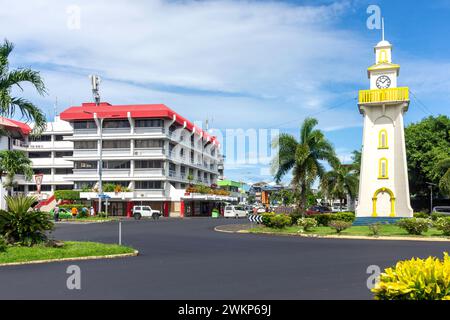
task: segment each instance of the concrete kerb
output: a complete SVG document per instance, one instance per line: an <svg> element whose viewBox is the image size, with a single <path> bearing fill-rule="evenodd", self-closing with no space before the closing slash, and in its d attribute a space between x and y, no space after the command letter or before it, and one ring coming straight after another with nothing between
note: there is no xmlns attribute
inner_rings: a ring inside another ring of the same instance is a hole
<svg viewBox="0 0 450 320"><path fill-rule="evenodd" d="M213 228L217 232L228 233L251 234L258 234L276 236L291 236L307 238L334 239L359 240L372 240L377 241L381 240L386 241L413 241L436 242L450 242L450 238L428 237L430 238L418 237L412 237L390 236L359 236L337 235L321 235L313 234L291 233L282 233L268 232L262 231L253 233L248 231L244 229L240 230L229 230L225 229L230 225L224 225Z"/></svg>

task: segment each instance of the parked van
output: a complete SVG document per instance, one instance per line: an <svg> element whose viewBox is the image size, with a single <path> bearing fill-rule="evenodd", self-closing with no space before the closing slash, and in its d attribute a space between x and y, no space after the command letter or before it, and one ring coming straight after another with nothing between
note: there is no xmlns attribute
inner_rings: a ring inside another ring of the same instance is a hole
<svg viewBox="0 0 450 320"><path fill-rule="evenodd" d="M224 210L224 217L227 218L240 218L244 217L244 219L247 215L247 212L244 206L241 206L227 205Z"/></svg>
<svg viewBox="0 0 450 320"><path fill-rule="evenodd" d="M158 210L154 210L149 206L134 206L132 210L133 216L134 218L138 220L142 218L140 217L152 217L153 219L157 219L161 216L161 212Z"/></svg>

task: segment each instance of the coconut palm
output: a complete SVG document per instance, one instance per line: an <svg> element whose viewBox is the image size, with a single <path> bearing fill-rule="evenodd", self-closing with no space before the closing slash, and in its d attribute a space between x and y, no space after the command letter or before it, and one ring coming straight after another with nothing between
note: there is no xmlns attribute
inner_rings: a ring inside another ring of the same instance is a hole
<svg viewBox="0 0 450 320"><path fill-rule="evenodd" d="M30 159L26 155L24 152L17 150L4 150L0 152L0 181L2 181L4 187L9 191L11 190L14 185L14 179L16 174L23 174L27 180L31 179L33 173L31 165L32 163Z"/></svg>
<svg viewBox="0 0 450 320"><path fill-rule="evenodd" d="M281 134L278 138L273 141L273 147L279 149L272 163L275 181L279 182L286 174L292 170L292 185L299 191L298 206L299 210L304 214L307 201L307 196L313 184L317 178L322 179L326 173L322 161L327 161L330 165L338 162L334 149L330 142L326 139L322 131L315 129L318 123L317 119L310 118L306 118L303 123L300 130L300 139L298 142L293 135L287 134Z"/></svg>
<svg viewBox="0 0 450 320"><path fill-rule="evenodd" d="M441 178L439 182L439 186L440 190L450 196L450 157L439 162L437 166L444 173Z"/></svg>
<svg viewBox="0 0 450 320"><path fill-rule="evenodd" d="M26 68L21 68L13 70L9 70L9 56L14 48L13 44L6 39L0 47L0 115L7 117L10 117L16 115L16 111L24 118L28 121L33 121L35 125L33 132L39 134L45 129L46 123L46 119L44 113L36 106L31 102L23 98L12 96L12 89L17 88L23 92L23 85L27 84L27 83L32 85L40 95L46 94L46 89L39 72Z"/></svg>
<svg viewBox="0 0 450 320"><path fill-rule="evenodd" d="M335 199L339 199L340 205L341 210L342 208L342 200L348 196L351 200L355 199L358 187L358 177L355 173L352 165L343 165L339 163L333 166L331 170L326 173L321 181L321 188L323 192L328 198Z"/></svg>

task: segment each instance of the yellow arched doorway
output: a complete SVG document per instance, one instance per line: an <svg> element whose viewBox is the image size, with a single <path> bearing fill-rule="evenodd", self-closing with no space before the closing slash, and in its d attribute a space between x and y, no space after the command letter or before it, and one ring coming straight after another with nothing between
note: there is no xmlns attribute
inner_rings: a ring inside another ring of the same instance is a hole
<svg viewBox="0 0 450 320"><path fill-rule="evenodd" d="M378 216L377 211L377 204L378 196L380 193L384 193L386 192L389 194L390 198L390 217L395 217L395 199L396 201L394 194L391 189L385 188L379 188L374 194L373 199L372 197L373 203L373 208L372 217L376 217Z"/></svg>

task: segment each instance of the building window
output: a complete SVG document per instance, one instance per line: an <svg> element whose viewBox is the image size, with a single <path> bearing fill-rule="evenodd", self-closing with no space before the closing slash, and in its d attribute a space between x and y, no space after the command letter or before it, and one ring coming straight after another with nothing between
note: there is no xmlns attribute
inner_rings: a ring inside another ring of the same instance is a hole
<svg viewBox="0 0 450 320"><path fill-rule="evenodd" d="M163 120L159 119L139 119L135 120L135 127L163 127Z"/></svg>
<svg viewBox="0 0 450 320"><path fill-rule="evenodd" d="M68 136L72 136L72 134L67 134L65 135L55 135L55 141L63 141L65 136L70 137Z"/></svg>
<svg viewBox="0 0 450 320"><path fill-rule="evenodd" d="M97 127L95 121L75 121L74 124L74 129L96 129Z"/></svg>
<svg viewBox="0 0 450 320"><path fill-rule="evenodd" d="M56 168L55 170L55 174L57 174L64 175L73 174L73 169L71 168Z"/></svg>
<svg viewBox="0 0 450 320"><path fill-rule="evenodd" d="M41 185L41 191L47 192L51 191L51 185ZM37 186L35 185L28 185L28 191L35 192L33 191L37 191Z"/></svg>
<svg viewBox="0 0 450 320"><path fill-rule="evenodd" d="M34 175L35 174L51 174L51 169L49 168L33 168Z"/></svg>
<svg viewBox="0 0 450 320"><path fill-rule="evenodd" d="M74 164L74 168L77 169L97 169L97 161L75 161Z"/></svg>
<svg viewBox="0 0 450 320"><path fill-rule="evenodd" d="M52 141L51 140L51 135L42 135L40 136L29 136L29 141L38 142Z"/></svg>
<svg viewBox="0 0 450 320"><path fill-rule="evenodd" d="M379 149L388 149L388 137L387 130L385 129L381 129L379 133Z"/></svg>
<svg viewBox="0 0 450 320"><path fill-rule="evenodd" d="M130 128L130 124L128 120L105 120L103 123L103 128L108 129L129 128Z"/></svg>
<svg viewBox="0 0 450 320"><path fill-rule="evenodd" d="M83 149L96 150L98 145L97 142L98 141L74 141L74 149Z"/></svg>
<svg viewBox="0 0 450 320"><path fill-rule="evenodd" d="M388 160L385 158L383 158L379 160L379 179L388 179Z"/></svg>
<svg viewBox="0 0 450 320"><path fill-rule="evenodd" d="M159 160L136 160L135 163L135 168L138 169L157 168L162 168L163 166L163 162Z"/></svg>
<svg viewBox="0 0 450 320"><path fill-rule="evenodd" d="M130 184L130 181L105 181L103 182L103 186L106 185L115 185L113 186L119 185L125 188L128 188Z"/></svg>
<svg viewBox="0 0 450 320"><path fill-rule="evenodd" d="M130 161L103 161L103 168L106 169L129 169L130 167Z"/></svg>
<svg viewBox="0 0 450 320"><path fill-rule="evenodd" d="M74 189L76 190L91 189L99 182L95 181L81 181L79 182L75 182Z"/></svg>
<svg viewBox="0 0 450 320"><path fill-rule="evenodd" d="M105 140L107 141L103 141L103 149L129 149L130 147L130 140Z"/></svg>
<svg viewBox="0 0 450 320"><path fill-rule="evenodd" d="M71 151L56 151L55 153L55 157L58 158L65 157L69 157L73 156L73 152Z"/></svg>
<svg viewBox="0 0 450 320"><path fill-rule="evenodd" d="M55 188L57 190L72 190L74 189L74 185L56 185Z"/></svg>
<svg viewBox="0 0 450 320"><path fill-rule="evenodd" d="M135 140L135 148L141 149L142 148L159 148L163 147L163 143L165 143L161 140L157 140L153 139L154 140Z"/></svg>
<svg viewBox="0 0 450 320"><path fill-rule="evenodd" d="M31 158L51 158L51 152L29 152L29 153L28 157Z"/></svg>
<svg viewBox="0 0 450 320"><path fill-rule="evenodd" d="M162 189L162 182L160 181L136 181L135 184L135 189L141 190L154 189Z"/></svg>

